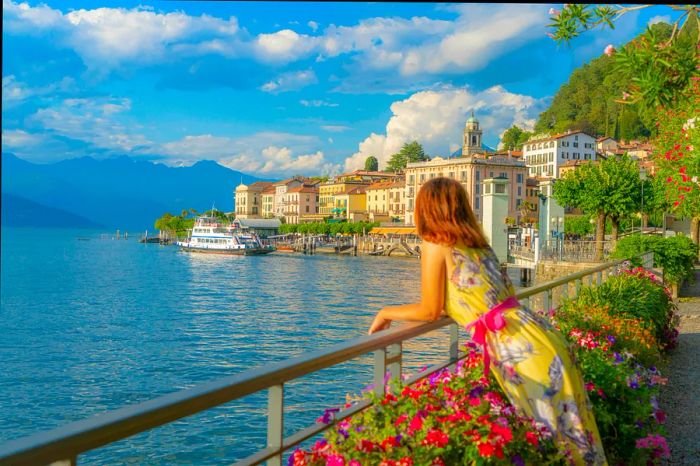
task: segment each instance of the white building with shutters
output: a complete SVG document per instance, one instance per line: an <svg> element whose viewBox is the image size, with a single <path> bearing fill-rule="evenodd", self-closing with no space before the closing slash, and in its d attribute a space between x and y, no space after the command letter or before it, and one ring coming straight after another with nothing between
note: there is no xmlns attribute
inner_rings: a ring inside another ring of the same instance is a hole
<svg viewBox="0 0 700 466"><path fill-rule="evenodd" d="M592 136L581 131L570 131L566 133L550 136L535 136L523 145L523 158L528 168L528 176L533 177L559 178L561 166L570 161L579 161L596 160L596 139Z"/></svg>

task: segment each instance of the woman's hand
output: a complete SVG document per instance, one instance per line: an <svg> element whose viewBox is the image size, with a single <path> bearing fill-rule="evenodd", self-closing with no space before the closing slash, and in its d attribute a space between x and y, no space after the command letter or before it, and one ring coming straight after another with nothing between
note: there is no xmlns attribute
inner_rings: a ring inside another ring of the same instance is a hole
<svg viewBox="0 0 700 466"><path fill-rule="evenodd" d="M376 332L387 329L390 327L392 321L383 317L381 309L377 314L373 322L368 331L368 336Z"/></svg>

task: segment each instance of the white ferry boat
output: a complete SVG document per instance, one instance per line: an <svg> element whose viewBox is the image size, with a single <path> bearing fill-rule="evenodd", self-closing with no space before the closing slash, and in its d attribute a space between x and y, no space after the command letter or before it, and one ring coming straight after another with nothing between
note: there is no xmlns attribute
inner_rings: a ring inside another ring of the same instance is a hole
<svg viewBox="0 0 700 466"><path fill-rule="evenodd" d="M258 255L272 252L276 249L271 246L263 246L257 236L249 234L243 234L233 225L223 223L219 218L208 216L203 216L197 218L188 238L184 241L175 242L183 251L194 252L226 254L245 255Z"/></svg>

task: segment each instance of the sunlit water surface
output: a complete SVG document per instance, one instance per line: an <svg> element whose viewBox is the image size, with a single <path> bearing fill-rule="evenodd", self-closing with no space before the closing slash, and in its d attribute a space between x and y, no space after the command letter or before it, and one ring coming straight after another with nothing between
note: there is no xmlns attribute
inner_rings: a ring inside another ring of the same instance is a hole
<svg viewBox="0 0 700 466"><path fill-rule="evenodd" d="M278 253L254 258L181 253L175 247L139 243L133 238L118 241L94 231L3 228L0 309L0 443L110 410L291 357L365 334L378 308L415 301L419 298L419 261L413 259L324 255L307 256ZM79 456L82 464L215 464L234 462L265 446L267 393L262 392ZM372 381L372 359L369 355L287 384L285 394L285 431L287 435L315 421L325 408L342 405L347 394L357 394ZM406 344L405 372L414 372L447 354L447 335L442 331Z"/></svg>

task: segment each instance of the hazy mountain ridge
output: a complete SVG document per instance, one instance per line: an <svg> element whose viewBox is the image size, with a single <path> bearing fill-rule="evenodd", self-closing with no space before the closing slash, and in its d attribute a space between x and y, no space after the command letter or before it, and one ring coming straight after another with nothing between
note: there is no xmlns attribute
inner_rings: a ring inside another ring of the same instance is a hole
<svg viewBox="0 0 700 466"><path fill-rule="evenodd" d="M228 168L211 161L201 161L189 167L170 167L148 161L136 160L126 156L101 160L86 157L63 160L52 164L40 165L29 162L5 152L2 156L2 186L3 192L52 208L63 210L107 227L137 230L152 229L154 220L166 212L178 214L184 209L194 208L200 211L208 209L215 205L219 210L233 211L233 191L242 182L248 184L261 179Z"/></svg>
<svg viewBox="0 0 700 466"><path fill-rule="evenodd" d="M10 194L2 192L2 218L1 223L3 227L39 227L62 228L104 228L104 226L78 215L73 214L64 210L50 207Z"/></svg>

